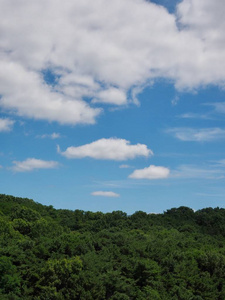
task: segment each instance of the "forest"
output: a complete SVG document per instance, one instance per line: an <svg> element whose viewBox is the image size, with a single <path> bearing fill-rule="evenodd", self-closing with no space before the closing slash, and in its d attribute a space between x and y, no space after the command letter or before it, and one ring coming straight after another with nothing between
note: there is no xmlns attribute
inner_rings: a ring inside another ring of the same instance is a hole
<svg viewBox="0 0 225 300"><path fill-rule="evenodd" d="M36 300L61 300L65 299L96 300L110 299L115 300L204 300L225 300L225 208L207 208L196 211L184 206L170 209L161 214L148 214L139 210L130 216L120 210L107 213L76 210L56 209L52 206L46 206L26 198L20 198L1 194L0 202L0 300L7 300L29 299Z"/></svg>

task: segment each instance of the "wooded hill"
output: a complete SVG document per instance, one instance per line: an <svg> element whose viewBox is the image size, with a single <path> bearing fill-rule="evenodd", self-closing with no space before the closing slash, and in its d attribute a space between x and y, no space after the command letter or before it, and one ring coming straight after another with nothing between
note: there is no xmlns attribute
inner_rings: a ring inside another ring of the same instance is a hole
<svg viewBox="0 0 225 300"><path fill-rule="evenodd" d="M195 212L187 207L172 208L161 214L149 214L139 211L129 216L125 212L117 211L107 213L76 210L55 209L51 206L45 206L28 199L24 199L0 194L0 300L30 299L57 300L69 299L94 300L114 299L119 300L156 300L160 299L165 300L225 300L225 209L219 208L207 208Z"/></svg>

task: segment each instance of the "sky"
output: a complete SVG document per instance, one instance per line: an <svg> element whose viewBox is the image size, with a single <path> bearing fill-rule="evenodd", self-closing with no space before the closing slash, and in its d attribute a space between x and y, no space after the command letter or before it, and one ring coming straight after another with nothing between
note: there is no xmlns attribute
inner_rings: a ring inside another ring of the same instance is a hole
<svg viewBox="0 0 225 300"><path fill-rule="evenodd" d="M225 207L225 50L225 6L223 1L199 0L156 0L152 1L142 0L82 0L41 0L37 1L23 0L0 0L0 193L29 198L37 202L63 209L110 212L120 210L130 214L140 210L150 213L160 213L173 207L186 206L196 210L208 207Z"/></svg>

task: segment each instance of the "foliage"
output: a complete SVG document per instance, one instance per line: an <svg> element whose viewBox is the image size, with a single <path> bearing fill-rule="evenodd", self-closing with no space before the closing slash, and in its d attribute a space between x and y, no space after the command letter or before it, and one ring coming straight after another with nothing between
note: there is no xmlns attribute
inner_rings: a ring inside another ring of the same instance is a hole
<svg viewBox="0 0 225 300"><path fill-rule="evenodd" d="M198 300L225 299L225 209L219 208L208 208L195 212L191 209L186 207L173 208L161 214L149 214L139 211L130 216L120 210L109 213L62 210L57 210L50 206L45 206L31 200L4 195L0 195L0 299L11 300L25 299L44 300L60 300L65 299L98 300L106 299L117 300L178 300Z"/></svg>

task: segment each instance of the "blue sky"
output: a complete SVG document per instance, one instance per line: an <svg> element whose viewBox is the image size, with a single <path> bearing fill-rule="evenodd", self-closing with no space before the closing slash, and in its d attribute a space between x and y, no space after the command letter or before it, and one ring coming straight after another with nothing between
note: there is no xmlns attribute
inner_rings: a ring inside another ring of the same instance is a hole
<svg viewBox="0 0 225 300"><path fill-rule="evenodd" d="M104 212L121 210L130 214L138 210L155 213L183 205L196 209L207 207L224 207L225 193L225 128L224 124L225 104L225 70L224 66L225 26L223 18L224 5L207 0L160 1L128 0L109 2L105 0L57 2L51 0L35 2L1 0L0 24L1 30L0 41L0 192L33 199L38 202L58 208L78 209Z"/></svg>

